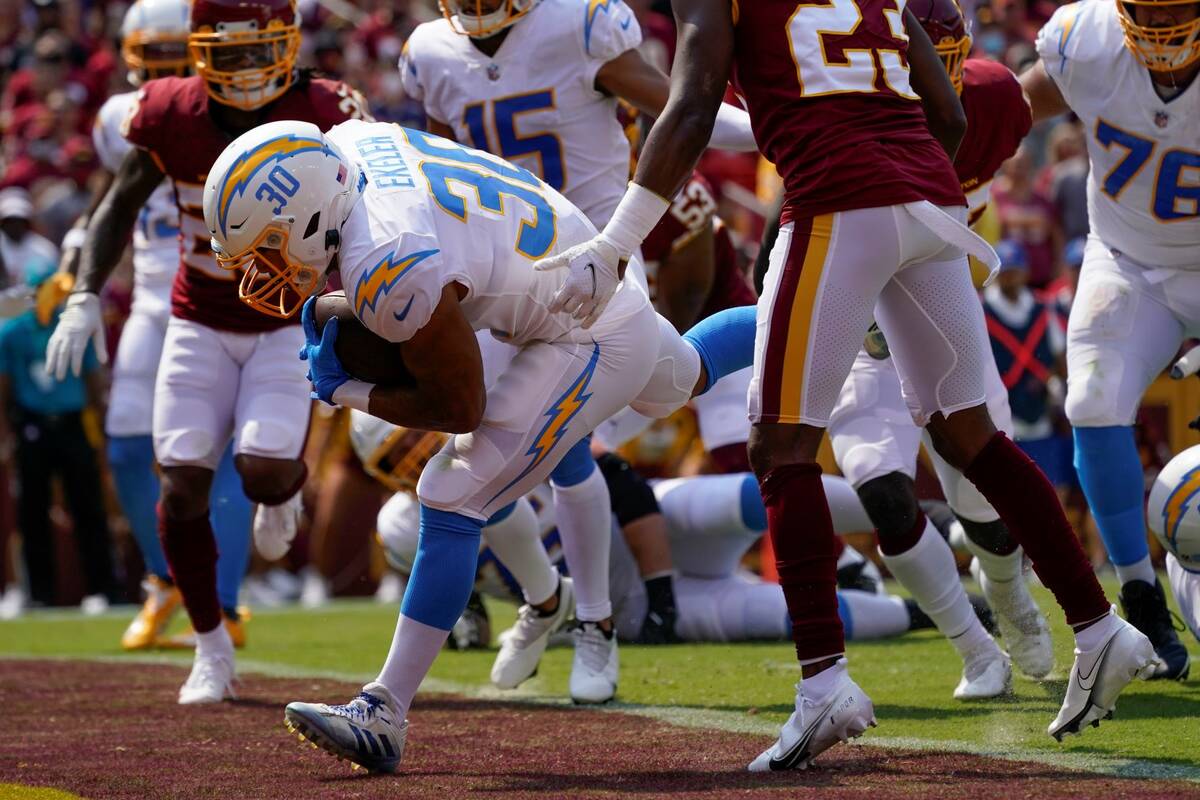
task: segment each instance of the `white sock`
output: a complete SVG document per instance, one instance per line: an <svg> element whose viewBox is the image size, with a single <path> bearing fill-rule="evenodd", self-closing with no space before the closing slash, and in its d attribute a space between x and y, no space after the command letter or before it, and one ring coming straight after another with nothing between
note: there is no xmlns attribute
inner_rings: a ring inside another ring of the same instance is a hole
<svg viewBox="0 0 1200 800"><path fill-rule="evenodd" d="M397 711L402 719L406 716L420 684L429 670L448 637L449 632L429 626L400 614L389 653L376 680L387 688L398 705Z"/></svg>
<svg viewBox="0 0 1200 800"><path fill-rule="evenodd" d="M986 575L991 583L1009 583L1022 576L1023 562L1023 550L1019 547L1012 553L1005 555L998 555L981 547L967 537L965 546L979 562L981 572Z"/></svg>
<svg viewBox="0 0 1200 800"><path fill-rule="evenodd" d="M1122 585L1134 580L1139 580L1154 585L1156 581L1156 576L1149 555L1132 564L1121 566L1114 565L1117 576Z"/></svg>
<svg viewBox="0 0 1200 800"><path fill-rule="evenodd" d="M519 499L513 512L500 522L484 527L481 532L484 543L489 546L500 563L509 570L522 588L526 602L533 604L541 603L556 592L558 584L558 573L551 562L540 537L536 514L528 500L524 497Z"/></svg>
<svg viewBox="0 0 1200 800"><path fill-rule="evenodd" d="M902 634L909 629L911 621L908 611L902 598L894 596L882 595L855 590L839 590L839 611L842 616L843 626L848 640L857 641L894 637Z"/></svg>
<svg viewBox="0 0 1200 800"><path fill-rule="evenodd" d="M906 552L896 555L881 555L889 570L912 595L920 607L934 622L940 632L948 638L962 656L972 654L992 639L976 617L959 577L953 553L932 524L926 519L926 526L918 542Z"/></svg>
<svg viewBox="0 0 1200 800"><path fill-rule="evenodd" d="M601 621L613 615L609 589L609 554L611 543L612 512L607 486L598 467L585 479L579 483L568 487L561 487L552 483L556 521L563 547L563 553L573 580L576 599L576 616L581 621Z"/></svg>
<svg viewBox="0 0 1200 800"><path fill-rule="evenodd" d="M1086 628L1075 633L1076 648L1082 652L1091 652L1101 645L1119 622L1114 609L1110 608L1109 613L1103 618Z"/></svg>
<svg viewBox="0 0 1200 800"><path fill-rule="evenodd" d="M837 688L840 681L848 671L848 663L844 656L838 658L834 665L812 676L802 680L802 689L805 696L817 702L826 697Z"/></svg>
<svg viewBox="0 0 1200 800"><path fill-rule="evenodd" d="M210 655L225 656L230 658L234 657L234 646L228 631L222 621L214 630L203 633L196 633L196 654L206 656Z"/></svg>

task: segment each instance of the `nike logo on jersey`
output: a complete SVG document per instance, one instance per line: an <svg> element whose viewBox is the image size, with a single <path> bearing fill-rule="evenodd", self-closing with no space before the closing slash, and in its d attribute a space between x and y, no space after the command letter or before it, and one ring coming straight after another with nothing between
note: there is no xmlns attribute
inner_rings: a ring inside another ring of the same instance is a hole
<svg viewBox="0 0 1200 800"><path fill-rule="evenodd" d="M404 321L412 307L415 296L411 297L401 312L393 312L393 315L397 321Z"/></svg>
<svg viewBox="0 0 1200 800"><path fill-rule="evenodd" d="M586 267L589 271L591 275L592 281L592 286L591 297L595 297L597 287L597 283L595 275L595 269L594 265L589 263Z"/></svg>
<svg viewBox="0 0 1200 800"><path fill-rule="evenodd" d="M630 14L625 17L625 19L619 23L620 27L624 30L628 30L629 27L632 21L632 14Z"/></svg>

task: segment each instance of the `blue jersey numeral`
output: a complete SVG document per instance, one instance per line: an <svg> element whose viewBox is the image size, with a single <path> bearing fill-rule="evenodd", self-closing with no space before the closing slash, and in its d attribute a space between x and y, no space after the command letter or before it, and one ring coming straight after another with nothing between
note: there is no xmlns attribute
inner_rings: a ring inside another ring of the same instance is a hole
<svg viewBox="0 0 1200 800"><path fill-rule="evenodd" d="M1164 153L1157 169L1150 209L1154 216L1161 221L1168 222L1200 216L1200 153L1172 148ZM1115 127L1102 119L1098 119L1095 134L1098 142L1109 150L1114 144L1126 150L1126 154L1104 178L1101 184L1102 190L1115 200L1128 185L1142 170L1153 154L1157 144L1153 141Z"/></svg>
<svg viewBox="0 0 1200 800"><path fill-rule="evenodd" d="M536 156L540 167L540 178L560 192L566 184L565 162L561 141L557 135L546 131L522 135L517 132L517 121L521 114L555 108L554 90L544 89L538 91L470 105L464 109L463 118L473 147L497 154L507 159ZM491 110L491 129L494 133L489 137L487 107Z"/></svg>

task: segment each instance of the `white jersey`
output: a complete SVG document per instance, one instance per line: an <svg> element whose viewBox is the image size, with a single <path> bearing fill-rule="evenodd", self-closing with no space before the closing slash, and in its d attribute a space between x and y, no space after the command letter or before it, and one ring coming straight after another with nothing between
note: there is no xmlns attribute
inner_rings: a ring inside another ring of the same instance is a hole
<svg viewBox="0 0 1200 800"><path fill-rule="evenodd" d="M1194 81L1185 91L1168 102L1158 97L1147 71L1124 45L1116 3L1085 0L1059 8L1038 35L1037 48L1046 70L1089 133L1087 145L1091 164L1088 186L1088 205L1092 232L1108 245L1148 268L1200 270L1200 81Z"/></svg>
<svg viewBox="0 0 1200 800"><path fill-rule="evenodd" d="M489 58L464 35L456 34L444 18L418 26L406 43L399 65L406 93L421 102L430 117L453 128L458 141L494 153L534 172L577 205L598 228L607 223L624 193L629 177L630 145L617 118L617 101L595 89L596 74L604 64L641 43L641 30L630 8L618 0L543 0L512 26L496 54Z"/></svg>
<svg viewBox="0 0 1200 800"><path fill-rule="evenodd" d="M326 136L363 170L367 184L343 227L339 267L344 287L358 317L374 332L394 342L407 341L428 322L445 286L454 281L468 288L461 308L475 331L489 330L497 338L517 346L536 341L555 341L574 335L591 338L568 313L551 313L547 308L567 274L566 270L533 271L532 262L592 238L597 230L569 201L528 171L486 153L425 133L388 124L351 121L333 127ZM603 317L615 321L637 312L650 301L633 281L623 281Z"/></svg>
<svg viewBox="0 0 1200 800"><path fill-rule="evenodd" d="M169 313L171 288L179 262L179 213L174 198L172 181L167 178L156 188L139 214L133 235L133 262L135 273L134 302L151 310ZM100 108L93 127L93 141L99 159L105 168L115 173L132 146L122 135L123 126L133 110L136 91L111 96Z"/></svg>

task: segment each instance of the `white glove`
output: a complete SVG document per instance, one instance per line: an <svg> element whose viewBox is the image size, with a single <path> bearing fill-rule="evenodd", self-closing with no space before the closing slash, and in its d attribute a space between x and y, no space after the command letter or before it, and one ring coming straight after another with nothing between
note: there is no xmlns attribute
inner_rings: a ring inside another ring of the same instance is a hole
<svg viewBox="0 0 1200 800"><path fill-rule="evenodd" d="M615 292L620 280L618 269L620 258L616 246L601 232L591 240L572 247L554 256L534 262L534 269L541 271L568 268L569 273L548 307L551 312L566 312L576 319L582 320L582 328L589 328L602 313Z"/></svg>
<svg viewBox="0 0 1200 800"><path fill-rule="evenodd" d="M89 341L94 341L96 356L101 363L107 362L107 355L100 299L94 292L77 292L71 294L47 345L46 362L46 372L59 380L64 379L69 365L75 375L81 375L84 355Z"/></svg>
<svg viewBox="0 0 1200 800"><path fill-rule="evenodd" d="M35 292L33 288L26 286L19 286L0 292L0 319L8 319L19 315L33 308Z"/></svg>

